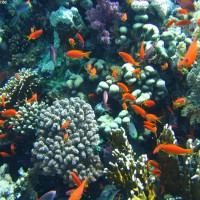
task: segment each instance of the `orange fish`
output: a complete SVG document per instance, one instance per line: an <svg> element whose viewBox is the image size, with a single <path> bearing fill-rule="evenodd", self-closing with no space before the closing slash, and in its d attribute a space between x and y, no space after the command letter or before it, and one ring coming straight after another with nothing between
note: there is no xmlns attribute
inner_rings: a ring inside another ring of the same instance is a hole
<svg viewBox="0 0 200 200"><path fill-rule="evenodd" d="M129 109L128 108L127 104L125 102L122 104L122 108L125 110Z"/></svg>
<svg viewBox="0 0 200 200"><path fill-rule="evenodd" d="M91 79L92 78L93 80L94 76L96 76L97 71L95 67L91 69L89 73Z"/></svg>
<svg viewBox="0 0 200 200"><path fill-rule="evenodd" d="M92 100L97 101L98 99L98 98L95 94L91 93L92 94L88 94L88 98Z"/></svg>
<svg viewBox="0 0 200 200"><path fill-rule="evenodd" d="M140 68L135 68L137 69L133 70L133 75L136 76L139 80L141 76L141 72Z"/></svg>
<svg viewBox="0 0 200 200"><path fill-rule="evenodd" d="M157 125L153 123L148 121L143 121L143 124L146 125L153 127Z"/></svg>
<svg viewBox="0 0 200 200"><path fill-rule="evenodd" d="M197 56L198 50L198 48L197 39L195 35L193 42L190 45L187 51L185 56L184 57L178 64L178 68L182 67L183 66L190 67L195 61Z"/></svg>
<svg viewBox="0 0 200 200"><path fill-rule="evenodd" d="M84 189L87 185L89 178L87 178L83 181L82 181L81 185L77 186L79 187L75 189L71 194L69 198L69 200L76 200L81 199L81 198L83 194Z"/></svg>
<svg viewBox="0 0 200 200"><path fill-rule="evenodd" d="M166 70L168 67L168 63L166 62L165 64L161 66L161 68L162 70Z"/></svg>
<svg viewBox="0 0 200 200"><path fill-rule="evenodd" d="M76 44L74 39L73 38L69 38L68 40L70 45L71 45L71 46L73 49Z"/></svg>
<svg viewBox="0 0 200 200"><path fill-rule="evenodd" d="M43 32L43 30L40 30L34 31L34 28L31 28L31 33L28 37L27 35L28 39L29 40L34 39L32 40L39 38Z"/></svg>
<svg viewBox="0 0 200 200"><path fill-rule="evenodd" d="M140 60L144 60L145 56L144 42L145 41L142 41L140 49Z"/></svg>
<svg viewBox="0 0 200 200"><path fill-rule="evenodd" d="M67 52L66 55L68 57L73 58L71 59L79 58L83 58L84 57L89 59L90 53L92 52L84 52L80 50L71 50Z"/></svg>
<svg viewBox="0 0 200 200"><path fill-rule="evenodd" d="M200 18L198 19L197 20L197 24L200 28Z"/></svg>
<svg viewBox="0 0 200 200"><path fill-rule="evenodd" d="M122 94L122 100L127 101L131 101L135 102L136 101L136 97L133 95L129 93L126 93Z"/></svg>
<svg viewBox="0 0 200 200"><path fill-rule="evenodd" d="M151 100L145 100L142 104L146 106L147 107L153 107L155 105L155 101Z"/></svg>
<svg viewBox="0 0 200 200"><path fill-rule="evenodd" d="M33 94L33 95L30 99L26 100L26 103L34 103L32 102L37 101L37 93Z"/></svg>
<svg viewBox="0 0 200 200"><path fill-rule="evenodd" d="M153 170L149 170L149 172L153 173L155 176L160 177L161 173L162 172L158 169L151 169Z"/></svg>
<svg viewBox="0 0 200 200"><path fill-rule="evenodd" d="M144 129L145 128L149 130L154 133L157 138L157 128L158 127L154 126L153 127L148 125L144 125Z"/></svg>
<svg viewBox="0 0 200 200"><path fill-rule="evenodd" d="M157 121L161 123L160 119L163 117L157 117L156 115L152 114L147 114L146 116L146 120L152 122L157 122Z"/></svg>
<svg viewBox="0 0 200 200"><path fill-rule="evenodd" d="M82 185L81 184L81 181L78 177L74 172L70 172L70 174L74 183L78 186Z"/></svg>
<svg viewBox="0 0 200 200"><path fill-rule="evenodd" d="M0 155L3 157L11 157L11 155L5 152L0 152Z"/></svg>
<svg viewBox="0 0 200 200"><path fill-rule="evenodd" d="M181 147L174 144L160 144L154 149L153 154L154 154L158 153L160 150L169 154L182 155L189 154L193 154L193 152L194 154L193 149L187 149L181 148Z"/></svg>
<svg viewBox="0 0 200 200"><path fill-rule="evenodd" d="M140 116L145 117L146 115L146 111L144 109L137 105L132 104L131 106L137 114L142 115Z"/></svg>
<svg viewBox="0 0 200 200"><path fill-rule="evenodd" d="M14 109L7 109L9 110L2 111L2 116L5 117L14 117L14 116L19 118L20 117L16 110Z"/></svg>
<svg viewBox="0 0 200 200"><path fill-rule="evenodd" d="M18 81L20 79L20 75L17 73L16 72L15 77Z"/></svg>
<svg viewBox="0 0 200 200"><path fill-rule="evenodd" d="M191 20L181 20L177 21L174 25L177 26L184 26L188 25L192 23Z"/></svg>
<svg viewBox="0 0 200 200"><path fill-rule="evenodd" d="M126 93L130 92L129 91L128 87L123 83L119 82L117 84L122 91L122 92Z"/></svg>
<svg viewBox="0 0 200 200"><path fill-rule="evenodd" d="M139 62L136 62L132 57L130 54L123 52L119 52L120 57L126 62L130 63L134 65L139 66Z"/></svg>
<svg viewBox="0 0 200 200"><path fill-rule="evenodd" d="M81 34L77 33L76 36L80 41L82 45L83 48L84 45L84 40Z"/></svg>
<svg viewBox="0 0 200 200"><path fill-rule="evenodd" d="M90 62L85 69L86 69L87 73L91 73L90 72L92 68L92 64Z"/></svg>
<svg viewBox="0 0 200 200"><path fill-rule="evenodd" d="M8 136L6 135L8 134L0 134L0 139L2 139Z"/></svg>
<svg viewBox="0 0 200 200"><path fill-rule="evenodd" d="M65 133L63 139L64 137L64 143L66 144L68 140L69 136L69 134L67 133Z"/></svg>
<svg viewBox="0 0 200 200"><path fill-rule="evenodd" d="M5 96L3 95L2 94L1 103L2 107L5 108L6 104L5 100Z"/></svg>
<svg viewBox="0 0 200 200"><path fill-rule="evenodd" d="M4 127L4 123L8 120L0 120L0 127Z"/></svg>
<svg viewBox="0 0 200 200"><path fill-rule="evenodd" d="M177 10L178 13L187 15L188 13L189 12L185 9L181 8Z"/></svg>
<svg viewBox="0 0 200 200"><path fill-rule="evenodd" d="M117 73L118 71L118 67L115 67L115 69L114 67L112 71L112 75L115 79L116 78L118 77Z"/></svg>
<svg viewBox="0 0 200 200"><path fill-rule="evenodd" d="M176 20L177 19L173 19L169 20L165 26L165 32Z"/></svg>
<svg viewBox="0 0 200 200"><path fill-rule="evenodd" d="M11 146L10 146L13 157L16 153L15 150L16 148L14 143L11 143Z"/></svg>
<svg viewBox="0 0 200 200"><path fill-rule="evenodd" d="M184 98L179 98L174 101L173 102L173 106L174 108L178 108L184 106L187 102L188 101Z"/></svg>
<svg viewBox="0 0 200 200"><path fill-rule="evenodd" d="M62 124L61 129L62 130L66 129L69 125L70 124L70 120L68 120Z"/></svg>
<svg viewBox="0 0 200 200"><path fill-rule="evenodd" d="M153 160L148 160L147 165L148 169L149 168L152 166L156 168L159 168L159 166L158 162L157 162Z"/></svg>
<svg viewBox="0 0 200 200"><path fill-rule="evenodd" d="M122 19L120 20L125 22L127 19L127 13L122 13L122 15L120 19Z"/></svg>

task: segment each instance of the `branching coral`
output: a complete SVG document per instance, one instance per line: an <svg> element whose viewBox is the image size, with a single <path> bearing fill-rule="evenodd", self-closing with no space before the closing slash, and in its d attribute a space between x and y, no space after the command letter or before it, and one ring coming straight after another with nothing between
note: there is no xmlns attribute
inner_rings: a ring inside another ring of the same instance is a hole
<svg viewBox="0 0 200 200"><path fill-rule="evenodd" d="M132 148L127 139L127 137L123 129L116 129L112 130L110 143L113 149L112 153L115 159L115 162L110 162L110 167L107 169L105 169L108 174L108 179L115 184L117 188L120 188L125 197L133 200L136 199L154 199L153 188L153 182L155 179L151 179L148 175L147 164L146 166L147 160L147 155L141 155L136 161L134 157L134 152Z"/></svg>
<svg viewBox="0 0 200 200"><path fill-rule="evenodd" d="M0 88L0 92L1 96L0 97L0 102L3 94L4 98L5 96L7 108L8 107L11 106L12 108L16 105L19 105L17 106L24 104L25 100L30 97L38 86L39 83L41 79L36 76L32 71L33 70L29 69L22 68L21 71L20 69L16 75L17 76L12 76L5 85L4 87Z"/></svg>
<svg viewBox="0 0 200 200"><path fill-rule="evenodd" d="M39 128L36 134L37 138L32 150L33 160L35 167L40 169L44 175L59 175L66 181L72 180L69 171L74 171L82 181L85 177L89 177L91 181L93 181L103 174L103 167L98 154L94 150L99 143L98 127L97 126L94 113L90 105L77 97L76 98L64 99L55 101L52 106L41 110L39 120ZM62 130L62 126L66 121L70 122L68 127ZM65 137L67 132L68 138Z"/></svg>

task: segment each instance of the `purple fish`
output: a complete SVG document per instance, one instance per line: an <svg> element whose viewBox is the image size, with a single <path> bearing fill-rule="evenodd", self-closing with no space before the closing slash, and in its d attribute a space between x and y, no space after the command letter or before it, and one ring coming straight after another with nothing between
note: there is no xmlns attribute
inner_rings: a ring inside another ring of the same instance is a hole
<svg viewBox="0 0 200 200"><path fill-rule="evenodd" d="M105 91L103 93L103 100L105 108L108 109L108 103L107 105L108 97L108 93L109 92Z"/></svg>
<svg viewBox="0 0 200 200"><path fill-rule="evenodd" d="M188 10L189 11L194 12L195 10L194 4L194 0L177 0L177 3L183 8Z"/></svg>
<svg viewBox="0 0 200 200"><path fill-rule="evenodd" d="M56 53L54 48L55 47L51 45L50 50L52 60L54 63L55 66L56 64Z"/></svg>
<svg viewBox="0 0 200 200"><path fill-rule="evenodd" d="M38 199L40 200L54 200L54 199L56 195L56 191L55 190L51 190L53 191L50 191L46 193L42 196Z"/></svg>

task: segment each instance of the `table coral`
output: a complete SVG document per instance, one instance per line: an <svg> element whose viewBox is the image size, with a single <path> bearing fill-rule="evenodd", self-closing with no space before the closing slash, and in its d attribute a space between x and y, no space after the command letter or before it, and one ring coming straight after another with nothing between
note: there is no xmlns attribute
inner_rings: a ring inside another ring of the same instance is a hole
<svg viewBox="0 0 200 200"><path fill-rule="evenodd" d="M39 120L39 127L37 133L36 132L37 137L36 141L32 150L32 160L34 163L36 168L40 169L44 175L58 175L62 177L67 182L71 180L70 171L74 171L79 177L82 181L85 177L89 177L92 182L97 178L103 174L103 166L100 160L99 154L95 152L94 149L100 143L98 132L97 134L98 128L96 122L94 113L90 105L77 97L75 98L65 99L54 101L52 106L41 110ZM62 124L66 123L66 119L70 121L69 126L63 130L61 128ZM64 135L68 132L68 139L64 141Z"/></svg>

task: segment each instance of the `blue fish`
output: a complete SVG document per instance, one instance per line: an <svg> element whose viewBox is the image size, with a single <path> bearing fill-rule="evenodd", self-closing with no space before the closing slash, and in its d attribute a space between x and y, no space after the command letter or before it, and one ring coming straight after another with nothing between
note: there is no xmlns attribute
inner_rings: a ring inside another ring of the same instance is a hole
<svg viewBox="0 0 200 200"><path fill-rule="evenodd" d="M32 6L30 0L27 0L27 1L23 3L16 8L16 10L11 10L10 12L13 16L16 12L17 15L19 15L23 12L28 10L32 8Z"/></svg>

